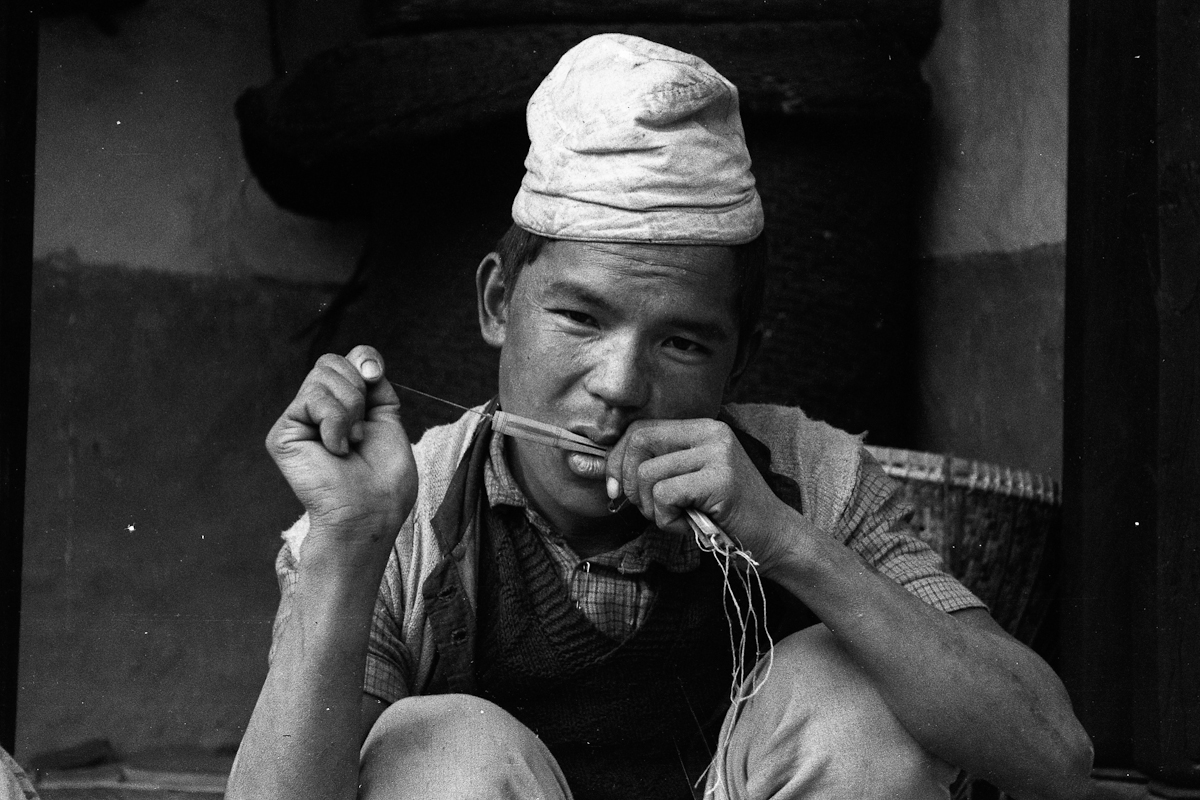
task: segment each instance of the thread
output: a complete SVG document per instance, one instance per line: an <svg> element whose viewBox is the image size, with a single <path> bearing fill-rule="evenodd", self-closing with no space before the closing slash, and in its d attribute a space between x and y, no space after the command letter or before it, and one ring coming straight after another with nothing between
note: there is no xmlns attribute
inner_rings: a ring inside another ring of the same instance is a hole
<svg viewBox="0 0 1200 800"><path fill-rule="evenodd" d="M731 705L726 721L735 719L741 706L755 696L769 677L773 664L773 640L767 627L767 613L764 589L758 567L750 552L735 544L726 536L703 535L699 527L693 525L692 530L697 546L703 551L712 555L722 572L723 606L729 632L732 659L730 700ZM727 798L729 794L724 768L732 724L723 724L712 760L696 782L697 787L713 770L713 781L704 794L705 798L714 796L720 787ZM766 663L761 672L755 671L759 657L759 639L760 621L762 633L766 640ZM754 638L755 663L748 675L745 656L750 635ZM740 580L746 605L742 607L730 578L731 573ZM756 586L761 606L761 617L755 606L754 591ZM735 634L735 621L741 635Z"/></svg>

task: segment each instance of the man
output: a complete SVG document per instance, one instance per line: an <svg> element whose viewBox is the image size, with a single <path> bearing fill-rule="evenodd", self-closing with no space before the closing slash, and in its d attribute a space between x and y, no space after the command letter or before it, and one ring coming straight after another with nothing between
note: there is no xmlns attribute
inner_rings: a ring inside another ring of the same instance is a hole
<svg viewBox="0 0 1200 800"><path fill-rule="evenodd" d="M400 424L400 405L378 353L367 347L321 359L268 437L268 447L307 511L280 554L282 601L268 677L231 776L229 798L469 797L684 798L701 791L716 797L944 797L959 767L1026 798L1083 797L1092 753L1059 681L1040 659L999 629L976 598L939 569L927 547L891 530L903 510L859 441L788 408L722 405L722 398L752 357L759 337L762 213L746 153L734 87L700 59L630 36L590 38L567 53L530 100L528 171L513 207L515 225L477 270L477 297L482 336L501 351L498 404L507 412L570 429L611 450L604 458L496 435L478 412L426 433L413 452ZM753 557L767 593L732 596L764 606L778 641L746 685L730 686L731 638L742 631L726 616L724 573L690 533L685 510L700 510Z"/></svg>

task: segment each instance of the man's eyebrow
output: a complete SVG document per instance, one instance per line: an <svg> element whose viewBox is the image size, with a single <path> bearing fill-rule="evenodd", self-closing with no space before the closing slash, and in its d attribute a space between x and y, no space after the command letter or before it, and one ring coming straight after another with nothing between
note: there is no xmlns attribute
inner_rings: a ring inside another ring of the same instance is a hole
<svg viewBox="0 0 1200 800"><path fill-rule="evenodd" d="M726 327L718 323L709 321L684 318L672 318L666 321L668 326L679 329L693 337L718 344L726 342L730 339L730 334Z"/></svg>
<svg viewBox="0 0 1200 800"><path fill-rule="evenodd" d="M567 297L604 311L613 311L614 307L604 296L583 285L567 280L560 279L552 281L545 286L545 291L547 295L559 297Z"/></svg>
<svg viewBox="0 0 1200 800"><path fill-rule="evenodd" d="M665 326L677 329L697 338L716 343L723 343L729 340L731 332L723 325L716 321L686 317L670 317L664 321ZM604 312L614 312L615 308L604 296L594 291L589 287L567 280L559 280L548 283L545 287L546 294L551 296L568 297Z"/></svg>

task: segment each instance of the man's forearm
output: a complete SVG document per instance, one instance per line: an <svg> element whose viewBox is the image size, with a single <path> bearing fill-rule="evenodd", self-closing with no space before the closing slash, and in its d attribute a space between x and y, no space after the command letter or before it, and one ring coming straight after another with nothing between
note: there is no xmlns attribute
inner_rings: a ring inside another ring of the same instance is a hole
<svg viewBox="0 0 1200 800"><path fill-rule="evenodd" d="M962 619L935 610L871 568L853 552L817 530L800 530L801 546L771 565L768 576L805 602L832 631L850 655L871 678L898 719L925 749L1022 797L1065 798L1083 795L1091 758L1090 742L1073 714L1062 684L1042 659L1006 635L988 617L981 622L965 612Z"/></svg>
<svg viewBox="0 0 1200 800"><path fill-rule="evenodd" d="M244 737L229 784L227 798L261 800L310 798L322 800L353 800L357 792L361 732L360 712L364 668L371 617L381 571L373 564L360 571L329 568L317 562L301 567L291 612L274 655L273 662Z"/></svg>

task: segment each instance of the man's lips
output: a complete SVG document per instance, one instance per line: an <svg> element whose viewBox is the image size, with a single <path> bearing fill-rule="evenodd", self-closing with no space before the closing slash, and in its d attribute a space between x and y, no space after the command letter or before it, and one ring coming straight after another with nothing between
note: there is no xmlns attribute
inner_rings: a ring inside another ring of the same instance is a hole
<svg viewBox="0 0 1200 800"><path fill-rule="evenodd" d="M592 441L600 447L611 448L621 438L622 432L609 429L604 429L588 425L578 425L567 428L573 433L584 436Z"/></svg>

